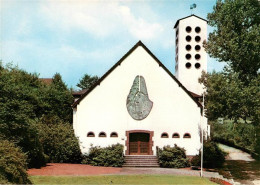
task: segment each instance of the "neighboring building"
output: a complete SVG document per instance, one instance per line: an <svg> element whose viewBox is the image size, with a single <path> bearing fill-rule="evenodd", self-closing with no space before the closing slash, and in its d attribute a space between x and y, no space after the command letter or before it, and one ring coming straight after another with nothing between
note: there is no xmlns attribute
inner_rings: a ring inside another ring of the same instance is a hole
<svg viewBox="0 0 260 185"><path fill-rule="evenodd" d="M178 47L176 47L177 57L177 78L158 60L144 44L140 41L132 48L103 76L99 80L92 88L77 95L77 99L73 105L73 125L76 135L79 139L81 149L83 153L87 153L91 145L104 147L110 145L118 143L124 145L124 155L156 155L156 147L162 147L166 145L174 146L175 144L186 149L186 155L193 156L199 153L200 145L200 134L201 122L203 119L203 130L207 132L207 119L202 116L202 106L199 100L203 91L202 86L197 82L202 70L207 70L207 61L205 52L202 47L202 42L206 37L206 21L196 16L192 15L191 16L178 20L175 26L177 31ZM186 35L190 35L192 40L197 36L201 37L200 41L189 41L191 49L186 49L187 41L184 39ZM193 59L188 60L191 64L190 68L186 66L187 60L184 55L188 52ZM195 55L200 53L200 59L194 60ZM199 33L195 32L197 27L201 27ZM194 49L197 45L201 46L199 50ZM191 27L191 31L187 30L187 26ZM195 67L198 62L200 67Z"/></svg>
<svg viewBox="0 0 260 185"><path fill-rule="evenodd" d="M40 81L47 85L51 85L53 81L53 79L51 78L39 78Z"/></svg>

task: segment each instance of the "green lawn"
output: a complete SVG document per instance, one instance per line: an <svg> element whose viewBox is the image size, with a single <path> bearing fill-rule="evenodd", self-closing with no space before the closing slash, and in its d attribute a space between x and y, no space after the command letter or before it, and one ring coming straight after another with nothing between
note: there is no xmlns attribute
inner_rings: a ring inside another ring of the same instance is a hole
<svg viewBox="0 0 260 185"><path fill-rule="evenodd" d="M216 184L206 179L208 178L204 178L189 176L183 176L161 175L106 175L104 176L31 176L30 178L34 184L96 184L131 184L206 184L204 185Z"/></svg>

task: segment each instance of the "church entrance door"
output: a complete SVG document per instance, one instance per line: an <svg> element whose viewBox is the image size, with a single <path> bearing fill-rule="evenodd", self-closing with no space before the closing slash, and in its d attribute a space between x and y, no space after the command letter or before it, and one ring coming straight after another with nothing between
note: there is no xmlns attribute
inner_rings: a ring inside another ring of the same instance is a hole
<svg viewBox="0 0 260 185"><path fill-rule="evenodd" d="M149 146L150 134L148 133L130 133L129 137L129 145L130 155L149 155Z"/></svg>

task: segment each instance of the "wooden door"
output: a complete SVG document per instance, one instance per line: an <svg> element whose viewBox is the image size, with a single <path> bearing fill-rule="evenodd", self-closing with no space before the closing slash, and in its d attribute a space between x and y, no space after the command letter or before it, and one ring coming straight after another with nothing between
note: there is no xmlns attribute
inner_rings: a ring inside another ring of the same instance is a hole
<svg viewBox="0 0 260 185"><path fill-rule="evenodd" d="M149 153L149 134L145 133L132 133L130 134L130 138L129 147L130 155L148 155Z"/></svg>

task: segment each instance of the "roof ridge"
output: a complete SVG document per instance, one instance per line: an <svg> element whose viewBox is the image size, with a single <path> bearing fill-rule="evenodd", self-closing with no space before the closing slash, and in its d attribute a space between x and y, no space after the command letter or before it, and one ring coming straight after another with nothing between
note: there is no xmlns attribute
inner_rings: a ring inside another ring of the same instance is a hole
<svg viewBox="0 0 260 185"><path fill-rule="evenodd" d="M180 87L190 96L197 105L201 108L202 106L182 84L164 65L161 62L143 43L140 39L124 56L107 71L92 87L87 91L76 101L72 104L72 107L76 107L80 102L86 96L98 85L100 85L100 84L113 70L123 62L125 58L129 56L138 46L142 46L145 50L159 65L161 67L166 71L179 86Z"/></svg>
<svg viewBox="0 0 260 185"><path fill-rule="evenodd" d="M175 29L179 23L179 21L190 17L193 16L194 16L207 22L209 22L207 20L198 16L194 14L192 14L190 15L177 20L174 26Z"/></svg>

